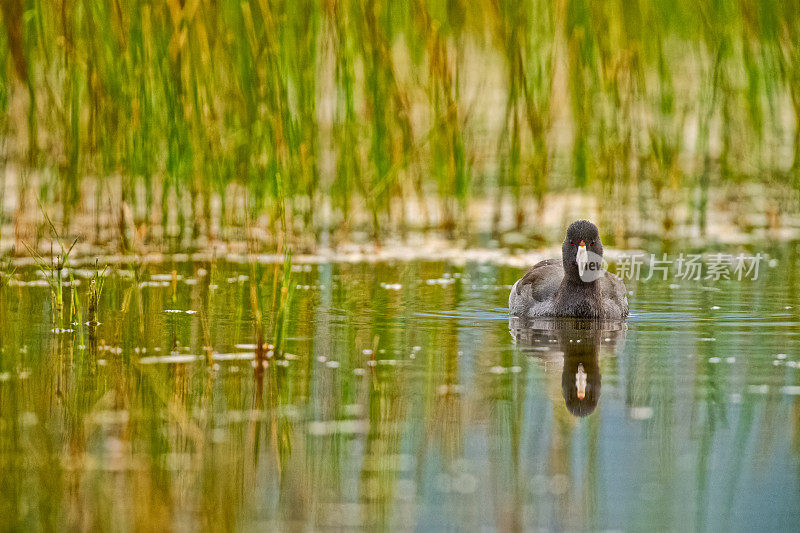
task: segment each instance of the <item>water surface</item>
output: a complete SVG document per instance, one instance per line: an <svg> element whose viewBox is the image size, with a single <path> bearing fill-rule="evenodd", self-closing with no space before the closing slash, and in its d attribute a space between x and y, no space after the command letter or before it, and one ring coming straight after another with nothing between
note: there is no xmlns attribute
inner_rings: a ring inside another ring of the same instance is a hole
<svg viewBox="0 0 800 533"><path fill-rule="evenodd" d="M293 265L280 313L283 273L276 266L218 263L131 264L108 271L95 328L86 326L91 271L75 271L77 309L66 286L62 314L53 312L48 286L34 269L20 269L0 292L0 519L2 529L220 529L392 527L405 530L458 529L794 529L800 518L800 297L798 246L773 249L773 263L754 281L645 281L629 283L632 314L627 323L597 325L562 321L510 322L505 307L510 286L523 271L491 264L432 262ZM576 379L587 384L578 399ZM262 331L253 325L259 313Z"/></svg>

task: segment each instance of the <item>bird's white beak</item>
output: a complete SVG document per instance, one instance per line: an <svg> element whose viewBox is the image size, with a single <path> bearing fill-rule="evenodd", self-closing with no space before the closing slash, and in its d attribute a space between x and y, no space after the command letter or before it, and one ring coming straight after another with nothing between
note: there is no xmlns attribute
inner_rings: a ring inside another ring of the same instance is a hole
<svg viewBox="0 0 800 533"><path fill-rule="evenodd" d="M587 375L584 369L582 364L579 364L576 375L576 381L577 395L578 399L584 399L586 390L587 380Z"/></svg>
<svg viewBox="0 0 800 533"><path fill-rule="evenodd" d="M582 277L588 265L589 259L588 254L585 243L581 242L578 249L576 260L578 266L579 274Z"/></svg>

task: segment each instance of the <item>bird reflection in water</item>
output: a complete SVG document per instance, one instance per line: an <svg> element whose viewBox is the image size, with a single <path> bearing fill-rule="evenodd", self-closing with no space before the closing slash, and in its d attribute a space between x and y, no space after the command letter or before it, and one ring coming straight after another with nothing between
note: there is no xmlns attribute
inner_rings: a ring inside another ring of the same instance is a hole
<svg viewBox="0 0 800 533"><path fill-rule="evenodd" d="M584 417L594 412L598 404L601 392L601 376L599 364L599 357L614 354L624 346L627 325L622 321L611 321L580 319L526 319L512 316L509 320L510 332L518 348L523 352L544 362L546 367L561 366L561 389L566 408L575 417Z"/></svg>

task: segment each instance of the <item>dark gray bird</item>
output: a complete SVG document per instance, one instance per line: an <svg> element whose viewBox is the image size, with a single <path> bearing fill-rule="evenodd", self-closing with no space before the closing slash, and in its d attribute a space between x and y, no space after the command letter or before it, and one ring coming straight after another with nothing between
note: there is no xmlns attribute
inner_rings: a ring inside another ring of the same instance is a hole
<svg viewBox="0 0 800 533"><path fill-rule="evenodd" d="M586 318L621 319L628 316L627 292L624 284L617 276L606 271L602 266L603 249L597 227L589 221L581 220L572 223L569 227L562 248L562 260L550 259L537 263L512 287L509 299L509 314L522 317L542 317L546 316Z"/></svg>

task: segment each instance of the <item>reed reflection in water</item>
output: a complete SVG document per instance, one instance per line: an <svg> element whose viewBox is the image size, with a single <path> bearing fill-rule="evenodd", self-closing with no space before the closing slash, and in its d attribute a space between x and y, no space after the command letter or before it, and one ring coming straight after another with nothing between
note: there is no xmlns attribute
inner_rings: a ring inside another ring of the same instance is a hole
<svg viewBox="0 0 800 533"><path fill-rule="evenodd" d="M366 264L295 265L288 276L269 265L179 263L110 269L91 332L70 318L88 283L61 309L67 331L54 331L48 293L35 271L19 268L0 288L0 530L104 529L215 530L360 528L435 529L791 529L800 519L800 293L798 249L794 244L772 252L777 264L755 282L679 283L656 281L629 284L633 314L618 326L562 321L510 324L505 303L520 270L486 263L407 262ZM257 308L262 318L261 334L254 326ZM75 269L76 282L93 276Z"/></svg>

